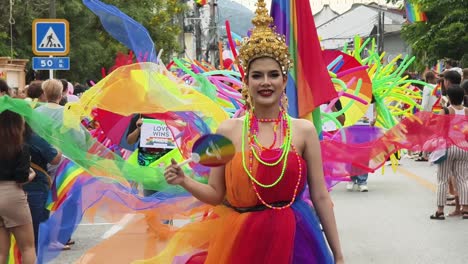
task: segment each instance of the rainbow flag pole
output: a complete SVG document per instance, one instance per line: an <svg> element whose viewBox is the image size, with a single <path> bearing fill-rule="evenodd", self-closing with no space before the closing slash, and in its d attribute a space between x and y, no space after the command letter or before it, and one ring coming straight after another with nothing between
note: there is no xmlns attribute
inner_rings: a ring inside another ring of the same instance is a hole
<svg viewBox="0 0 468 264"><path fill-rule="evenodd" d="M286 91L289 101L289 114L294 117L307 118L312 118L319 134L321 130L321 120L319 106L330 101L338 96L330 77L325 63L322 57L322 52L310 4L308 0L272 0L271 13L278 33L285 35L287 44L294 63L294 67L289 73Z"/></svg>
<svg viewBox="0 0 468 264"><path fill-rule="evenodd" d="M427 21L427 18L425 13L421 11L420 5L415 3L413 3L407 0L406 2L405 0L405 7L406 11L407 19L410 23L420 22L424 22Z"/></svg>

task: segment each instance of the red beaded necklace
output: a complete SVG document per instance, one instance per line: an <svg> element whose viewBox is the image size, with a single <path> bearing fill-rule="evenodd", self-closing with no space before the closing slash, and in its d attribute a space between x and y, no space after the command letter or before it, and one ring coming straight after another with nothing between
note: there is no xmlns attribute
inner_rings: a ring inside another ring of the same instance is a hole
<svg viewBox="0 0 468 264"><path fill-rule="evenodd" d="M263 205L271 209L278 210L280 210L285 209L289 207L294 203L296 199L299 186L301 181L302 175L302 163L301 158L297 152L294 146L292 146L292 148L296 156L298 166L299 170L298 174L298 178L294 189L292 198L290 202L284 206L276 207L269 204L263 199L257 189L257 187L255 183L251 180L251 183L255 193L257 197ZM253 172L253 159L251 158L253 149L251 150L249 154L250 158L249 165L249 170L252 175Z"/></svg>
<svg viewBox="0 0 468 264"><path fill-rule="evenodd" d="M274 130L275 138L273 144L268 148L263 147L258 141L256 137L258 133L258 123L262 120L266 122L277 122L275 126L282 122L283 132L283 139L291 135L291 129L288 123L288 119L287 115L284 111L281 111L278 119L258 119L251 113L249 120L250 129L248 131L248 135L250 148L249 152L248 171L249 175L253 175L253 166L254 152L256 148L260 150L272 149L275 145L276 141L276 135L277 133L274 126ZM294 202L297 196L297 192L301 181L302 175L302 163L300 155L297 152L294 146L290 142L292 150L296 154L297 163L299 168L298 179L296 183L292 198L290 202L286 205L278 207L273 206L267 203L261 196L257 189L256 183L251 179L251 183L255 193L260 202L267 207L271 209L279 210L287 208L291 206ZM259 156L259 163L263 163L265 165L266 162ZM282 147L282 151L289 149L284 146L286 142L284 142ZM286 155L285 159L288 160L288 153L279 153ZM284 172L285 166L283 168L282 175Z"/></svg>
<svg viewBox="0 0 468 264"><path fill-rule="evenodd" d="M268 150L270 150L274 148L278 139L277 131L280 123L284 120L283 116L285 112L281 111L280 111L277 118L276 119L270 118L259 119L252 113L249 120L250 126L249 141L251 145L256 147L260 150L270 149ZM274 122L275 123L273 129L274 134L274 138L272 143L268 148L263 146L258 140L257 137L259 130L259 126L257 125L261 122L265 123L269 122L270 123ZM283 133L285 133L286 129L283 129ZM283 139L284 137L286 135L283 135Z"/></svg>

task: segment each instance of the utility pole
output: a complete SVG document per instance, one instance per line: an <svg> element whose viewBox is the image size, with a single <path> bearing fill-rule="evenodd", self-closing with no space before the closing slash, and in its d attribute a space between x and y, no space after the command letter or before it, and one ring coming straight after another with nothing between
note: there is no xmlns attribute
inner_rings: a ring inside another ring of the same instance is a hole
<svg viewBox="0 0 468 264"><path fill-rule="evenodd" d="M56 18L56 11L55 4L55 0L49 0L49 18Z"/></svg>
<svg viewBox="0 0 468 264"><path fill-rule="evenodd" d="M185 36L186 31L185 20L185 12L180 12L180 14L178 16L178 21L181 32L179 35L178 39L179 49L177 53L177 56L180 58L184 57L186 53Z"/></svg>
<svg viewBox="0 0 468 264"><path fill-rule="evenodd" d="M201 24L200 11L200 7L195 1L194 3L195 27L196 55L196 59L200 61L202 56L202 39Z"/></svg>
<svg viewBox="0 0 468 264"><path fill-rule="evenodd" d="M214 65L218 64L219 60L218 39L217 17L217 6L218 8L217 0L211 0L210 3L210 16L209 37L209 41L206 54L206 60L212 62L210 63Z"/></svg>
<svg viewBox="0 0 468 264"><path fill-rule="evenodd" d="M377 34L378 52L381 54L384 50L384 16L385 14L381 9L378 13L378 23Z"/></svg>

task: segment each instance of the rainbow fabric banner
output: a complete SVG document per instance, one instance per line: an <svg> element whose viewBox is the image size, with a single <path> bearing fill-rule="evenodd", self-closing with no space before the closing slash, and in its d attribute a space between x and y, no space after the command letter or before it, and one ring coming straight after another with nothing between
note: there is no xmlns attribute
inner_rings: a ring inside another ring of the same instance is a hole
<svg viewBox="0 0 468 264"><path fill-rule="evenodd" d="M57 170L56 176L55 180L52 185L47 204L47 208L51 211L56 211L58 207L62 204L67 197L72 187L78 179L83 178L90 178L91 176L82 168L77 165L73 162L69 160L64 160L60 165Z"/></svg>
<svg viewBox="0 0 468 264"><path fill-rule="evenodd" d="M330 77L325 63L322 57L322 52L310 4L308 0L272 0L271 13L278 33L285 35L286 39L294 64L294 68L290 71L286 91L289 101L289 114L294 117L304 117L311 113L314 109L322 104L330 101L338 96Z"/></svg>
<svg viewBox="0 0 468 264"><path fill-rule="evenodd" d="M8 258L6 263L9 264L18 264L22 263L21 259L21 255L18 247L16 243L15 239L13 235L11 235L10 242L10 248Z"/></svg>
<svg viewBox="0 0 468 264"><path fill-rule="evenodd" d="M419 4L412 3L409 1L405 1L405 7L406 11L407 19L410 23L420 22L424 22L427 21L427 18L425 13L421 11L420 6Z"/></svg>

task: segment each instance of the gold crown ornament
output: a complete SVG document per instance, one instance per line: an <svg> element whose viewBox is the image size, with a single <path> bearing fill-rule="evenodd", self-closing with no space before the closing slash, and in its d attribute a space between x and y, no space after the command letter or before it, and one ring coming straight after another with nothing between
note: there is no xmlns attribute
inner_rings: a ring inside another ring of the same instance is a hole
<svg viewBox="0 0 468 264"><path fill-rule="evenodd" d="M284 74L288 72L293 63L284 36L277 33L275 31L271 26L273 22L273 18L269 16L265 1L263 0L258 0L254 18L253 18L252 23L254 26L250 38L244 39L240 49L239 55L236 62L241 65L246 73L251 62L255 59L263 57L269 57L275 59L280 65Z"/></svg>

